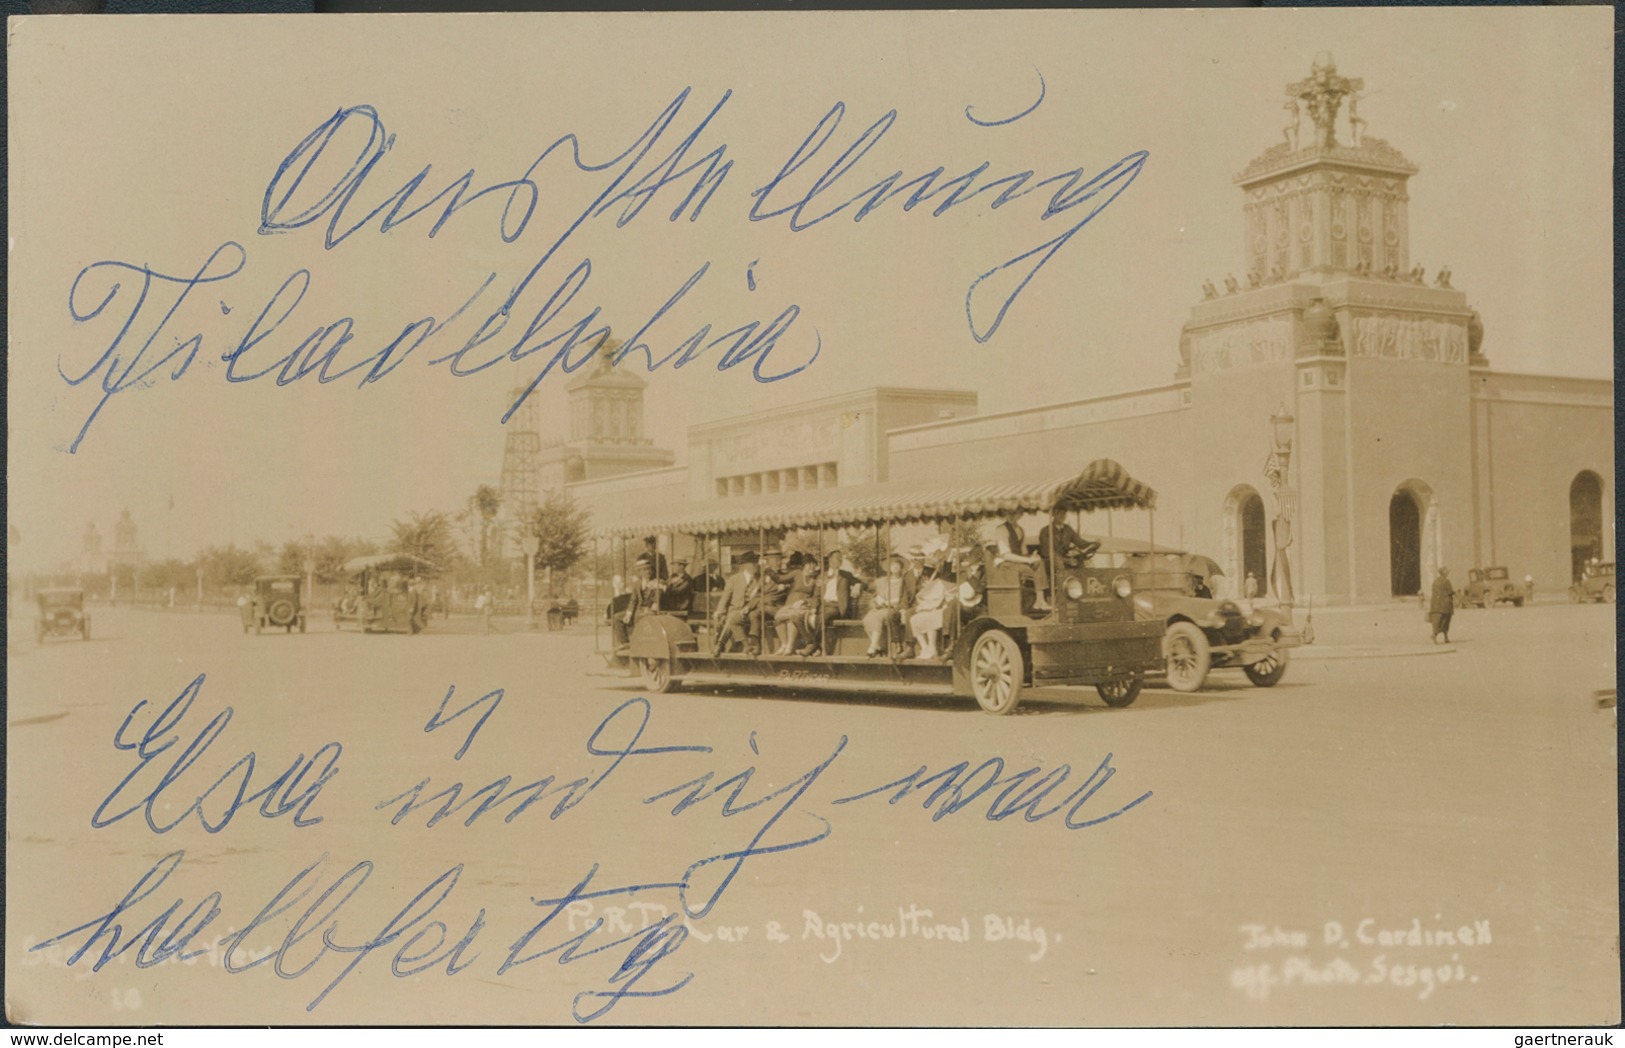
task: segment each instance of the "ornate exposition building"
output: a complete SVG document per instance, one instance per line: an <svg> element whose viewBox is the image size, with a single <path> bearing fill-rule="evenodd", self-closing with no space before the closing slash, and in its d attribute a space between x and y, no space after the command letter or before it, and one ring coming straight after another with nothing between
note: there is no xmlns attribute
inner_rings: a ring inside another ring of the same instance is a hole
<svg viewBox="0 0 1625 1048"><path fill-rule="evenodd" d="M662 504L880 481L961 483L1018 471L1040 477L1062 474L1096 457L1113 458L1159 491L1155 541L1218 558L1231 588L1250 571L1290 588L1321 603L1373 602L1419 593L1440 564L1457 569L1503 563L1547 592L1563 590L1588 557L1613 560L1614 393L1611 381L1496 372L1481 351L1483 325L1446 268L1430 277L1410 262L1407 182L1419 169L1389 144L1366 134L1356 108L1362 81L1342 77L1323 53L1308 78L1288 86L1285 138L1247 165L1235 181L1244 195L1244 279L1206 284L1183 329L1172 381L1164 386L989 415L978 415L975 393L938 390L872 389L810 402L795 409L691 426L687 465L625 472L552 470L545 486L561 482L602 521ZM643 387L626 383L616 394L638 402L625 410L640 418Z"/></svg>

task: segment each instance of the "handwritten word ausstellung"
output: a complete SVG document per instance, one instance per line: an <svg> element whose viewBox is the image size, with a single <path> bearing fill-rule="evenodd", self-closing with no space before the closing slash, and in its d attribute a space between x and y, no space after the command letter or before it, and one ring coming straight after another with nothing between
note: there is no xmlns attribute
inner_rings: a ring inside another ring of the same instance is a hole
<svg viewBox="0 0 1625 1048"><path fill-rule="evenodd" d="M570 373L597 357L611 336L605 308L584 298L598 266L590 256L573 257L566 247L586 227L622 230L655 205L669 223L697 223L716 212L801 236L821 226L827 238L837 218L871 229L880 215L969 216L990 213L1037 192L1045 203L1027 219L1047 223L1038 243L968 276L963 311L973 340L988 342L1037 274L1135 181L1150 155L1135 149L1100 167L1080 166L1045 175L1019 164L919 162L877 179L853 174L861 161L891 167L882 150L901 116L893 107L853 134L845 101L835 101L781 162L767 162L722 140L720 115L733 92L698 110L686 87L652 117L627 129L600 127L559 135L509 178L483 179L472 166L450 178L436 175L433 162L394 171L390 160L408 151L372 104L348 104L323 117L288 150L264 184L255 235L274 238L319 229L318 250L333 254L362 233L397 236L390 250L411 251L405 232L431 239L451 224L481 223L497 246L536 242L539 250L506 281L498 270L465 278L438 309L377 333L363 331L353 314L312 316L301 306L314 284L312 269L249 276L249 250L237 239L224 239L197 265L105 258L83 266L68 289L68 315L87 332L87 346L73 346L58 355L57 373L70 388L97 383L102 393L65 451L76 452L110 399L122 393L180 380L215 356L227 384L270 381L280 388L311 377L320 385L348 380L360 390L380 381L413 356L460 379L484 373L501 362L543 361L500 418L505 423L551 372ZM768 308L772 315L724 322L678 319L683 300L713 271L712 259L696 259L690 274L673 288L655 291L614 354L614 364L676 369L710 356L719 372L748 364L755 381L770 384L802 373L819 358L823 336L795 331L802 308L792 300ZM532 225L544 197L575 215L537 237ZM1018 120L1039 120L1044 92L1030 108L1006 120L968 122L980 136ZM731 210L719 194L745 176L758 181ZM264 304L259 310L227 307L228 290ZM622 271L607 279L641 287L638 273ZM753 295L758 258L745 276ZM855 250L864 250L858 233L846 233Z"/></svg>

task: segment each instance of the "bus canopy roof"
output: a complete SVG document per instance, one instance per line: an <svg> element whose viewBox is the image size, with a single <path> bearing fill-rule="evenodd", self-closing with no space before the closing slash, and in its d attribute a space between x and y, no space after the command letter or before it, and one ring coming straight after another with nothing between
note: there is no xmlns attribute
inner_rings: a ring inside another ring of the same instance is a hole
<svg viewBox="0 0 1625 1048"><path fill-rule="evenodd" d="M1155 491L1129 476L1117 462L1099 458L1077 475L1042 481L990 483L963 487L915 489L888 483L713 500L674 507L671 513L624 520L597 530L600 536L631 536L667 531L693 535L720 535L795 528L831 528L997 518L1009 514L1043 513L1053 508L1074 511L1155 507Z"/></svg>
<svg viewBox="0 0 1625 1048"><path fill-rule="evenodd" d="M428 573L433 571L434 565L429 561L409 554L385 553L354 558L344 564L344 571L349 574L357 574L363 571L372 570L407 573Z"/></svg>

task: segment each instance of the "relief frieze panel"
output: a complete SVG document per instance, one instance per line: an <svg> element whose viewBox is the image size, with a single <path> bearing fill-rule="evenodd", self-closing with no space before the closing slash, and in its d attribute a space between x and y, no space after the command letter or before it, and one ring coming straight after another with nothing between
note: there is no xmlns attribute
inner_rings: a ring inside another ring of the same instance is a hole
<svg viewBox="0 0 1625 1048"><path fill-rule="evenodd" d="M1293 321L1288 315L1259 318L1210 330L1195 332L1190 336L1192 376L1288 360L1293 356L1294 334Z"/></svg>
<svg viewBox="0 0 1625 1048"><path fill-rule="evenodd" d="M1453 364L1465 364L1467 359L1467 336L1465 325L1455 321L1387 315L1355 317L1352 322L1351 355L1361 357L1418 361Z"/></svg>

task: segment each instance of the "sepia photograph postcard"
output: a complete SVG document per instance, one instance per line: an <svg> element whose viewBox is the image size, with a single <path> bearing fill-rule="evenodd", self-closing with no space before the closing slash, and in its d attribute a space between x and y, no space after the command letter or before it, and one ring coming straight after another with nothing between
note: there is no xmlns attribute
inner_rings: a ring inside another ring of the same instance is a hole
<svg viewBox="0 0 1625 1048"><path fill-rule="evenodd" d="M1621 1021L1617 829L1612 9L1554 8L22 17L9 20L5 1006L10 1023L49 1026L265 1025L1183 1027L1610 1025Z"/></svg>

